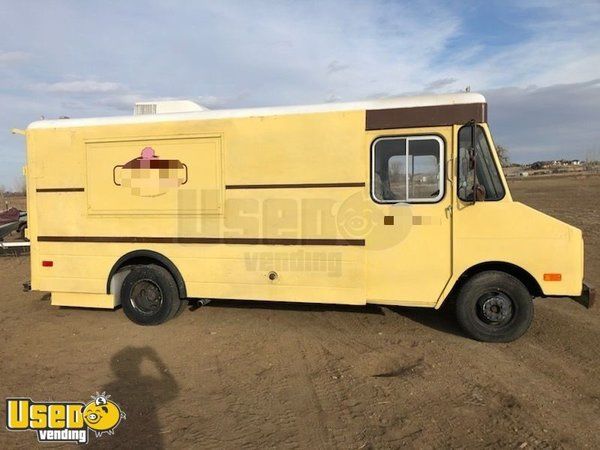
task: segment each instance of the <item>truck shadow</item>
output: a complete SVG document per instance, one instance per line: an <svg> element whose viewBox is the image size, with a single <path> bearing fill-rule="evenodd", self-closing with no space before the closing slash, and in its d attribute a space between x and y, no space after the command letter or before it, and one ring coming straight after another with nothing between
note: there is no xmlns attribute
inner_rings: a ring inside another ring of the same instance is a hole
<svg viewBox="0 0 600 450"><path fill-rule="evenodd" d="M345 313L385 315L384 307L388 309L394 313L425 326L446 333L463 337L464 335L455 319L454 308L451 300L438 310L430 308L420 308L396 306L381 306L373 304L359 305L319 304L306 303L235 300L210 300L212 301L203 307L214 308L262 309L285 311L314 312L332 311ZM192 301L190 305L190 311L198 308Z"/></svg>
<svg viewBox="0 0 600 450"><path fill-rule="evenodd" d="M307 303L258 301L252 300L220 300L213 300L208 304L204 306L209 308L218 307L227 308L250 309L287 310L291 311L308 312L332 311L339 312L369 314L384 315L382 308L377 305L347 305L329 304ZM191 300L190 303L190 310L198 309Z"/></svg>
<svg viewBox="0 0 600 450"><path fill-rule="evenodd" d="M118 426L115 431L115 436L105 435L98 437L90 436L90 443L95 447L115 447L115 439L122 443L127 443L135 448L164 448L162 429L157 414L159 409L165 404L177 398L179 391L179 386L176 380L153 348L148 346L140 347L127 346L111 357L111 367L114 380L103 386L101 391L111 396L110 398L120 406L126 417ZM152 370L142 370L142 364L145 361L149 363Z"/></svg>
<svg viewBox="0 0 600 450"><path fill-rule="evenodd" d="M416 308L396 306L387 307L393 312L412 321L441 332L461 337L465 337L456 320L453 306L449 304L437 310L430 308Z"/></svg>

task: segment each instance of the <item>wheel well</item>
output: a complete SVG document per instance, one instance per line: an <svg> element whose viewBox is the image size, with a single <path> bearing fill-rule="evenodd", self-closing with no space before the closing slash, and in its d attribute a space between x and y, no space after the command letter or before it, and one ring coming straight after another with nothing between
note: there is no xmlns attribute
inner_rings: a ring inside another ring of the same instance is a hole
<svg viewBox="0 0 600 450"><path fill-rule="evenodd" d="M172 275L177 285L180 298L187 298L187 290L183 279L177 267L167 258L162 254L149 250L136 250L122 256L113 266L108 276L107 282L106 293L110 295L111 285L111 280L116 273L125 267L137 265L142 265L155 264L163 267Z"/></svg>
<svg viewBox="0 0 600 450"><path fill-rule="evenodd" d="M494 270L507 273L513 276L523 283L533 297L539 297L544 295L538 281L528 272L519 266L509 263L503 262L484 262L476 265L468 269L460 276L452 290L449 297L453 296L458 290L468 279L477 274L485 271Z"/></svg>

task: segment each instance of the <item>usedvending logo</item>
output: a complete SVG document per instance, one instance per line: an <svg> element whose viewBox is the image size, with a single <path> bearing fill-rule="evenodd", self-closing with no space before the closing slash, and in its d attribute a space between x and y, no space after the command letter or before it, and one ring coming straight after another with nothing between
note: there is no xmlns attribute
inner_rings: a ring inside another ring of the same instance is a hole
<svg viewBox="0 0 600 450"><path fill-rule="evenodd" d="M39 442L59 442L88 443L90 430L94 432L97 438L105 434L112 435L119 424L126 417L119 405L110 399L110 395L103 392L91 396L91 400L87 403L81 402L36 402L28 398L7 398L7 430L12 431L23 431L28 430L35 431Z"/></svg>

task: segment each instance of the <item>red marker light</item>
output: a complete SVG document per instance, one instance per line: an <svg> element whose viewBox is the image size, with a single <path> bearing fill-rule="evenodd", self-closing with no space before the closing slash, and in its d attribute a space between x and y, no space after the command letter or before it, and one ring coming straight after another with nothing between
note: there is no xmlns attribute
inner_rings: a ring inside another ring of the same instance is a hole
<svg viewBox="0 0 600 450"><path fill-rule="evenodd" d="M42 266L45 267L53 267L53 261L45 260L43 261L42 262Z"/></svg>

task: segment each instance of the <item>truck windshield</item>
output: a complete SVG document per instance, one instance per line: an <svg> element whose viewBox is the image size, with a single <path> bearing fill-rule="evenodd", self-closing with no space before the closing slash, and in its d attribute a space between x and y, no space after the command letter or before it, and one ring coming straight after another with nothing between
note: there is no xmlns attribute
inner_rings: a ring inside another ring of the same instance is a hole
<svg viewBox="0 0 600 450"><path fill-rule="evenodd" d="M485 201L493 201L503 199L505 192L502 183L483 129L479 126L476 127L474 142L476 154L476 180L478 185L485 190ZM473 201L473 167L469 160L469 149L471 145L471 126L464 126L459 130L458 143L458 195L461 200L466 201Z"/></svg>

